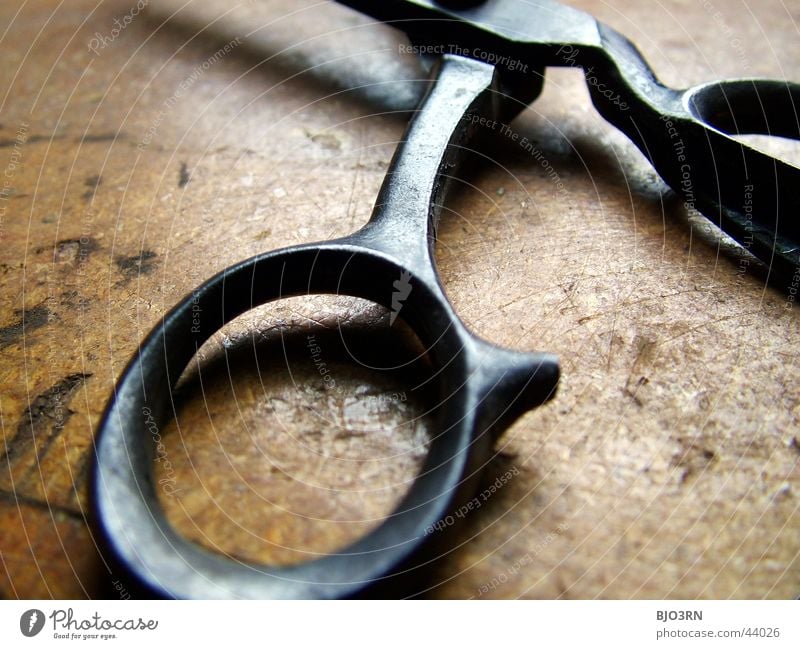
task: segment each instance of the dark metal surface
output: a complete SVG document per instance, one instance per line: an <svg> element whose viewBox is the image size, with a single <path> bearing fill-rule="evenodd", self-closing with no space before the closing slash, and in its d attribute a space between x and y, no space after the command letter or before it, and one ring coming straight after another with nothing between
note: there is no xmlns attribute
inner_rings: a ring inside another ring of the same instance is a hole
<svg viewBox="0 0 800 649"><path fill-rule="evenodd" d="M583 67L592 102L603 117L626 134L685 203L700 212L769 266L769 280L780 290L788 290L800 267L800 169L739 142L732 135L760 134L800 139L800 85L793 82L751 79L720 81L687 89L675 89L662 85L634 45L620 34L586 14L551 0L487 0L477 6L458 9L457 4L422 0L338 0L343 4L402 29L414 43L494 62L505 77L514 77L514 85L541 85L535 71L544 66ZM528 74L519 74L522 65L528 65Z"/></svg>
<svg viewBox="0 0 800 649"><path fill-rule="evenodd" d="M176 307L142 345L141 352L126 371L101 426L93 484L96 512L105 540L122 568L140 581L149 593L169 597L214 598L229 597L280 598L348 597L414 576L414 570L435 554L438 534L427 534L474 494L481 468L491 456L494 438L521 414L553 396L558 379L558 363L552 356L520 353L494 347L471 334L456 316L440 285L432 258L434 232L449 180L477 127L464 120L466 114L495 118L503 102L496 90L494 67L459 57L445 57L435 82L394 157L369 223L356 234L336 241L295 247L259 256L221 273ZM391 307L392 285L408 272L410 289L401 314L425 346L439 384L438 430L421 473L400 506L378 529L343 551L303 565L276 568L236 562L204 550L180 536L170 527L159 505L154 482L152 436L173 412L171 394L178 377L202 343L221 326L250 308L279 298L303 294L333 293L357 296ZM202 331L193 330L193 306L204 313Z"/></svg>
<svg viewBox="0 0 800 649"><path fill-rule="evenodd" d="M443 56L430 89L392 161L368 225L347 238L267 253L246 261L214 277L179 304L148 337L121 379L101 424L91 488L99 530L119 569L130 574L150 595L187 598L253 597L333 598L363 595L410 578L416 581L441 549L442 533L425 534L472 496L496 437L523 412L553 397L558 380L558 362L548 354L524 354L495 347L469 333L450 305L439 282L432 254L439 214L455 169L482 130L474 117L509 120L541 91L544 65L583 66L592 99L601 114L631 138L675 191L769 265L771 280L787 288L800 263L800 233L797 218L800 170L740 144L727 134L760 133L800 138L797 115L800 86L778 81L727 81L680 91L662 86L631 43L585 14L550 1L433 2L425 0L345 0L345 4L403 29L414 43L458 53ZM391 308L394 282L407 276L410 288L401 313L427 350L439 388L438 426L424 467L408 494L381 526L345 550L299 566L271 567L223 558L184 539L171 528L159 504L153 477L153 435L173 414L172 391L181 373L203 342L228 321L257 305L293 295L328 293L363 297ZM193 306L205 314L199 332L194 325ZM496 65L480 62L490 56Z"/></svg>

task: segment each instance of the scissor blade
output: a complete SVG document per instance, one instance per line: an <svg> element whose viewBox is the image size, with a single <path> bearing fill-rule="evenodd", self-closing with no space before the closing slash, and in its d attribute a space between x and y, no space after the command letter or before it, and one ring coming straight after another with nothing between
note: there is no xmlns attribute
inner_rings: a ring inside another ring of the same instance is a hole
<svg viewBox="0 0 800 649"><path fill-rule="evenodd" d="M559 59L558 51L565 46L591 48L599 46L601 42L597 21L590 15L552 0L515 1L509 0L488 0L470 8L458 9L430 0L336 0L340 3L404 31L414 43L443 46L445 52L485 59L484 53L488 51L499 57L513 57L533 65L572 65Z"/></svg>

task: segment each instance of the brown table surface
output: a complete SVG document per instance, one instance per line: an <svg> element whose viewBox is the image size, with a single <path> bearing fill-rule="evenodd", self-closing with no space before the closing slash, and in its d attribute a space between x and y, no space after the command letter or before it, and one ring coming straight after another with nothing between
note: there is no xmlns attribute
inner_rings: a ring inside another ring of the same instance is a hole
<svg viewBox="0 0 800 649"><path fill-rule="evenodd" d="M0 421L5 444L0 479L0 593L6 597L114 597L110 574L87 525L87 475L94 433L112 387L140 340L168 308L204 279L238 260L268 249L346 234L365 222L396 142L421 89L415 58L397 53L400 36L336 5L311 2L196 0L172 17L184 0L154 0L137 16L134 0L8 0L0 4L0 174ZM556 400L518 420L502 440L485 480L514 475L464 526L459 547L436 569L428 596L456 598L786 598L800 595L800 421L799 309L765 283L761 269L697 215L689 215L630 143L595 114L578 70L550 71L544 95L512 125L541 151L539 159L510 140L495 143L489 164L459 193L441 227L437 258L447 292L468 326L490 341L519 349L553 351L561 357L563 378ZM179 421L164 432L168 460L158 468L176 492L163 501L175 526L202 544L241 557L288 564L343 547L390 512L420 465L431 426L409 376L386 375L348 362L348 353L381 365L403 357L409 345L388 330L385 310L350 298L297 298L251 312L218 334L201 352L181 391ZM720 77L763 76L800 79L799 3L776 0L665 0L660 3L574 0L636 42L665 82L682 87ZM309 332L317 336L336 385L326 390L306 347ZM779 143L772 149L792 156L793 148ZM358 348L342 346L339 330Z"/></svg>

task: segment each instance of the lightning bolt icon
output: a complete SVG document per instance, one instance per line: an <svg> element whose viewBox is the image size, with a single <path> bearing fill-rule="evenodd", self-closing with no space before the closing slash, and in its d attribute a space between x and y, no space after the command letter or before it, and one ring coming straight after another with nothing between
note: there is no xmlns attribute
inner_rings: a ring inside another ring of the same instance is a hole
<svg viewBox="0 0 800 649"><path fill-rule="evenodd" d="M393 282L393 287L395 290L393 293L391 303L392 308L390 316L390 326L393 325L396 318L405 301L411 293L412 287L410 282L411 274L406 270L401 273L400 279Z"/></svg>
<svg viewBox="0 0 800 649"><path fill-rule="evenodd" d="M29 632L32 631L32 630L38 619L38 616L36 611L32 611L29 620Z"/></svg>

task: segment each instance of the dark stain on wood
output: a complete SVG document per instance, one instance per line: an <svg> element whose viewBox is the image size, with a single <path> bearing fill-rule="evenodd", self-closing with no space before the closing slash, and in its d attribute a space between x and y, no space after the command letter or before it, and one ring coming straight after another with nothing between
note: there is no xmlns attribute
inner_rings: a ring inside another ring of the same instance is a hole
<svg viewBox="0 0 800 649"><path fill-rule="evenodd" d="M64 306L74 309L79 309L83 310L89 307L91 303L91 300L85 296L83 296L76 290L69 290L61 293L59 303Z"/></svg>
<svg viewBox="0 0 800 649"><path fill-rule="evenodd" d="M3 487L20 495L32 487L31 481L40 469L41 464L54 442L59 436L74 412L67 407L77 389L92 375L79 373L67 376L36 397L22 415L15 434L5 445L6 450L0 461L4 460L9 469L8 475L3 477L0 483Z"/></svg>
<svg viewBox="0 0 800 649"><path fill-rule="evenodd" d="M33 144L41 142L51 142L65 139L63 135L34 134L28 137L21 143L18 139L12 139L8 138L0 139L0 148L12 147L14 145ZM103 133L98 134L88 134L82 137L73 138L76 143L86 143L122 140L126 139L125 134Z"/></svg>
<svg viewBox="0 0 800 649"><path fill-rule="evenodd" d="M94 252L100 249L99 243L94 239L90 237L80 237L82 238L65 239L57 242L53 248L46 246L37 247L34 251L35 254L40 254L48 250L53 250L53 260L57 262L71 262L77 260L85 261Z"/></svg>
<svg viewBox="0 0 800 649"><path fill-rule="evenodd" d="M84 489L88 483L92 463L94 456L94 449L93 446L85 451L76 464L72 473L73 479L72 492L71 496L74 501L79 503L79 495Z"/></svg>
<svg viewBox="0 0 800 649"><path fill-rule="evenodd" d="M23 454L26 449L35 444L43 446L44 453L51 442L50 438L62 430L73 413L67 406L76 390L92 374L76 373L67 376L34 398L28 408L24 411L14 436L6 445L6 452L0 457L11 461ZM43 452L38 454L41 460Z"/></svg>
<svg viewBox="0 0 800 649"><path fill-rule="evenodd" d="M48 142L63 139L63 136L35 134L28 137L23 141L16 139L8 139L8 138L0 140L0 148L12 147L12 146L16 145L20 146L28 144L32 144L40 142Z"/></svg>
<svg viewBox="0 0 800 649"><path fill-rule="evenodd" d="M87 188L82 197L87 200L91 199L95 194L97 189L100 185L102 181L101 175L95 175L85 179L84 184Z"/></svg>
<svg viewBox="0 0 800 649"><path fill-rule="evenodd" d="M31 475L38 470L43 459L74 413L68 406L77 390L92 374L76 373L64 377L55 384L35 397L23 413L14 435L5 445L5 452L0 458L9 468L9 472L0 479L2 486L19 493L20 489L24 489Z"/></svg>
<svg viewBox="0 0 800 649"><path fill-rule="evenodd" d="M185 162L181 162L180 166L178 183L178 187L185 187L189 182L191 178L188 168L187 164Z"/></svg>
<svg viewBox="0 0 800 649"><path fill-rule="evenodd" d="M100 133L98 134L87 134L81 138L77 138L74 140L78 143L89 143L113 141L120 140L124 140L125 138L124 134L106 133Z"/></svg>
<svg viewBox="0 0 800 649"><path fill-rule="evenodd" d="M44 303L42 303L29 309L15 310L17 320L11 324L4 327L0 328L0 350L16 343L26 335L44 326L54 317Z"/></svg>
<svg viewBox="0 0 800 649"><path fill-rule="evenodd" d="M702 473L712 465L716 459L716 455L714 451L694 442L689 440L680 439L678 440L682 447L682 451L674 455L672 459L672 465L681 469L680 483L684 483L697 474Z"/></svg>
<svg viewBox="0 0 800 649"><path fill-rule="evenodd" d="M148 250L144 250L137 255L118 257L115 262L126 281L132 279L141 274L147 275L154 270L156 264L155 260L158 255L154 251Z"/></svg>

